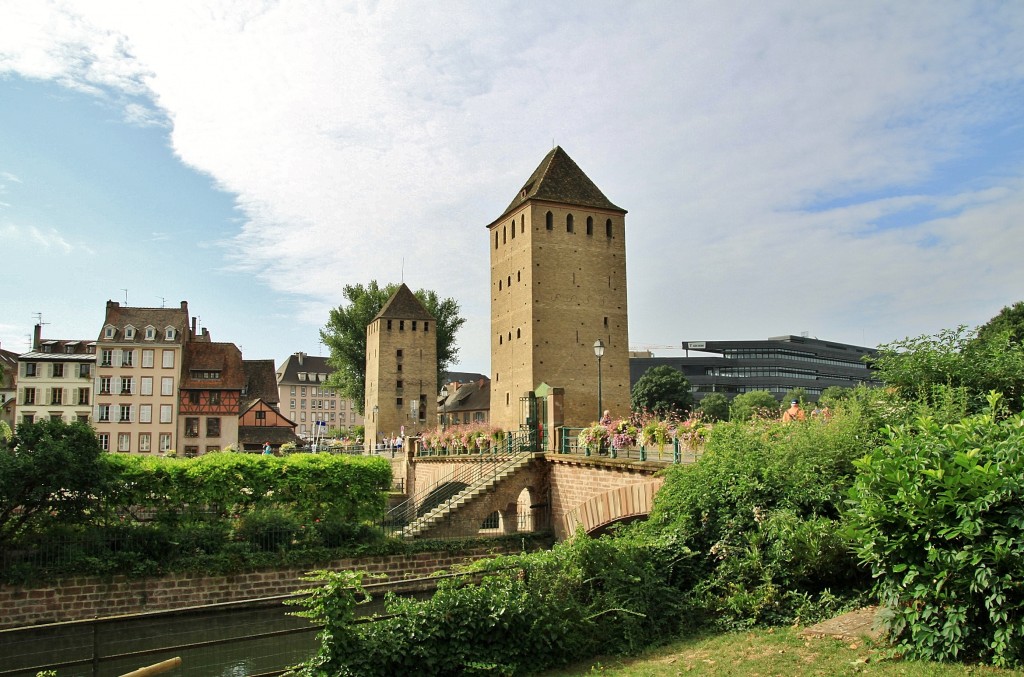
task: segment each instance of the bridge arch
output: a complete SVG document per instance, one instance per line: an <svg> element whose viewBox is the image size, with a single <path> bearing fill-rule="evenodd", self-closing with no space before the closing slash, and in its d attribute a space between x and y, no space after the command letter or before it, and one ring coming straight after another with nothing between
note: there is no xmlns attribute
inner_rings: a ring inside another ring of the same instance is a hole
<svg viewBox="0 0 1024 677"><path fill-rule="evenodd" d="M570 538L581 526L587 534L592 534L613 523L629 521L650 514L654 495L663 483L663 479L659 478L648 482L630 484L615 488L593 496L567 512L563 518L563 533Z"/></svg>

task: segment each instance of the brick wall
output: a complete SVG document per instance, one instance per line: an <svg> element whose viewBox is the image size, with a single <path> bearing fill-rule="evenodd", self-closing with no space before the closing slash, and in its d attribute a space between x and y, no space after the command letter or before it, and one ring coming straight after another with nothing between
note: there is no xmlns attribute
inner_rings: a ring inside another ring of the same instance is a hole
<svg viewBox="0 0 1024 677"><path fill-rule="evenodd" d="M179 608L290 594L310 585L300 579L309 569L293 568L288 569L253 571L223 576L205 576L198 574L176 574L158 578L132 579L123 576L71 578L51 586L35 588L0 586L0 629L37 624ZM321 568L333 570L357 570L386 574L389 581L425 576L437 571L495 554L495 548L474 548L457 553L434 552L339 560Z"/></svg>
<svg viewBox="0 0 1024 677"><path fill-rule="evenodd" d="M557 539L562 540L572 535L565 525L567 515L598 495L611 495L618 489L634 485L646 485L652 481L654 472L665 466L659 463L589 457L585 459L568 455L547 454L550 465L551 511L552 525ZM620 506L616 504L608 506L609 516L614 517ZM599 525L584 524L588 529Z"/></svg>

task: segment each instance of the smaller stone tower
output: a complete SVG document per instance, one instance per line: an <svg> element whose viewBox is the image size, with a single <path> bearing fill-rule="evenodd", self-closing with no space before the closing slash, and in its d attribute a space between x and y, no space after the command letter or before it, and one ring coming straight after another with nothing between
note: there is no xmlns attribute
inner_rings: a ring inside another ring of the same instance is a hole
<svg viewBox="0 0 1024 677"><path fill-rule="evenodd" d="M403 282L367 327L365 406L364 417L367 449L372 449L382 436L411 435L435 427L437 420L437 344L435 319L407 286Z"/></svg>

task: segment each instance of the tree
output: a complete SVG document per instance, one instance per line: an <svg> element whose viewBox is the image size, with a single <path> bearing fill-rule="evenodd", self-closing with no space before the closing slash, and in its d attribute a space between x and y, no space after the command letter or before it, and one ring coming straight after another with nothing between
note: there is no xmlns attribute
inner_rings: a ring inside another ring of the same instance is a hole
<svg viewBox="0 0 1024 677"><path fill-rule="evenodd" d="M331 352L327 362L335 369L324 385L336 389L343 395L353 401L359 413L364 414L364 405L366 370L366 328L399 286L393 283L381 288L375 280L366 285L346 285L342 292L348 303L331 310L327 324L320 332L321 339ZM458 354L454 336L465 322L457 302L450 298L441 300L433 290L419 290L414 293L435 319L435 334L437 341L437 354L438 384Z"/></svg>
<svg viewBox="0 0 1024 677"><path fill-rule="evenodd" d="M716 392L708 394L700 400L697 410L706 421L727 421L729 418L729 409L730 405L728 397L722 393Z"/></svg>
<svg viewBox="0 0 1024 677"><path fill-rule="evenodd" d="M752 391L735 396L730 409L730 421L746 421L756 416L767 417L773 417L778 415L780 407L778 402L772 394L766 391Z"/></svg>
<svg viewBox="0 0 1024 677"><path fill-rule="evenodd" d="M8 449L0 451L0 550L32 522L43 517L64 523L75 523L100 510L99 497L104 495L110 471L92 428L84 423L67 423L47 419L36 422L18 424Z"/></svg>
<svg viewBox="0 0 1024 677"><path fill-rule="evenodd" d="M677 415L681 416L688 412L692 404L692 397L689 384L682 372L668 365L662 365L650 369L641 376L632 389L631 406L634 411L646 410L661 416Z"/></svg>
<svg viewBox="0 0 1024 677"><path fill-rule="evenodd" d="M1013 339L1013 329L1007 326L996 329L995 317L982 336L982 328L970 330L964 325L934 334L904 339L880 346L873 363L881 380L905 399L935 404L948 395L950 390L961 390L967 397L972 412L984 409L988 392L995 391L1003 394L1010 409L1015 412L1021 411L1024 394L1024 343Z"/></svg>
<svg viewBox="0 0 1024 677"><path fill-rule="evenodd" d="M1010 332L1009 338L1012 342L1019 343L1024 340L1024 301L1020 301L1010 306L1004 307L1000 312L986 323L978 328L977 338L981 340L994 337L1006 331Z"/></svg>

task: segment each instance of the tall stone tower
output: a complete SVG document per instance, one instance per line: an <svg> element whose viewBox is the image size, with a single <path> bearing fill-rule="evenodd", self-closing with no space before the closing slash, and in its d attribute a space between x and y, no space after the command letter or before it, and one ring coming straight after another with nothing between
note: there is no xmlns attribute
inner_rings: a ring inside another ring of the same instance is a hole
<svg viewBox="0 0 1024 677"><path fill-rule="evenodd" d="M403 433L411 435L435 426L437 419L437 348L435 319L403 282L367 327L365 407L364 416L366 442L369 448L384 435L390 437Z"/></svg>
<svg viewBox="0 0 1024 677"><path fill-rule="evenodd" d="M612 203L559 146L548 153L500 217L488 225L491 268L491 424L513 430L523 421L520 398L543 383L564 390L564 407L560 415L566 426L587 426L599 418L599 367L593 344L600 339L606 348L600 363L601 406L616 416L628 416L630 397L625 246L625 210Z"/></svg>

